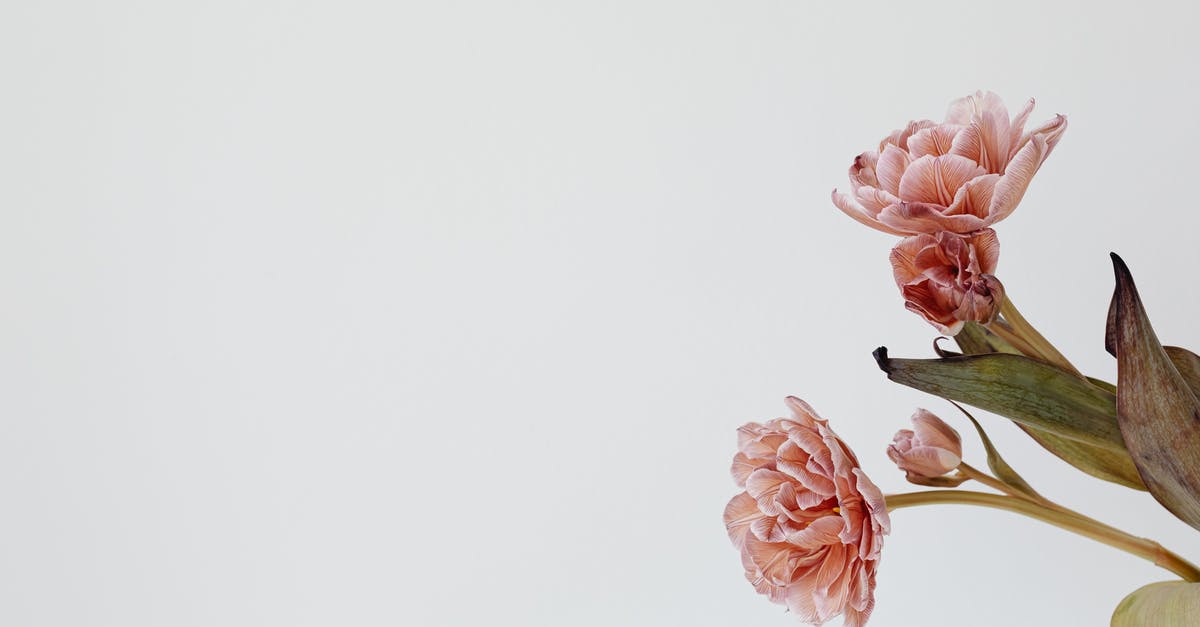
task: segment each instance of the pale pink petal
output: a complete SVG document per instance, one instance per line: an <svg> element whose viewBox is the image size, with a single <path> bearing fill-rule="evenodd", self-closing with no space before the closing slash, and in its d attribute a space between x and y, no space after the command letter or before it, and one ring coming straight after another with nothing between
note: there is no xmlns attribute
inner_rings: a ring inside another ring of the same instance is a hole
<svg viewBox="0 0 1200 627"><path fill-rule="evenodd" d="M1060 140L1067 127L1067 118L1060 114L1050 120L1023 135L1019 143L1011 149L1014 155L1026 146L1032 137L1039 136L1046 140L1047 148L1042 157L1043 162L1049 155Z"/></svg>
<svg viewBox="0 0 1200 627"><path fill-rule="evenodd" d="M832 616L842 612L848 605L850 588L852 584L853 570L853 555L847 554L845 562L840 570L836 579L823 589L818 585L815 597L818 613L823 615Z"/></svg>
<svg viewBox="0 0 1200 627"><path fill-rule="evenodd" d="M911 419L914 426L914 435L921 445L942 448L952 452L957 452L957 456L961 456L961 436L957 431L934 414L924 409L917 409Z"/></svg>
<svg viewBox="0 0 1200 627"><path fill-rule="evenodd" d="M893 228L881 222L873 215L847 195L838 193L835 189L832 194L832 199L834 204L847 215L854 219L862 224L889 234L896 235L904 235L904 233Z"/></svg>
<svg viewBox="0 0 1200 627"><path fill-rule="evenodd" d="M801 622L808 624L819 624L823 621L818 615L813 597L813 591L811 585L806 581L802 581L789 585L786 594L786 605L789 611Z"/></svg>
<svg viewBox="0 0 1200 627"><path fill-rule="evenodd" d="M961 305L955 310L954 315L957 319L977 321L986 324L992 323L998 313L998 307L1004 298L1004 290L1002 285L996 277L986 274L977 276L971 287L963 296Z"/></svg>
<svg viewBox="0 0 1200 627"><path fill-rule="evenodd" d="M921 234L903 239L893 248L890 258L894 273L894 278L898 285L905 285L923 275L922 270L918 268L915 262L917 254L922 250L936 242L936 238L927 234Z"/></svg>
<svg viewBox="0 0 1200 627"><path fill-rule="evenodd" d="M938 156L949 153L957 135L962 127L954 125L942 125L920 130L908 139L908 151L912 158L928 155Z"/></svg>
<svg viewBox="0 0 1200 627"><path fill-rule="evenodd" d="M765 542L772 542L776 543L785 541L786 537L779 525L777 517L765 516L761 516L750 523L750 532L752 536Z"/></svg>
<svg viewBox="0 0 1200 627"><path fill-rule="evenodd" d="M902 233L933 233L941 231L956 233L969 233L986 227L987 223L982 219L973 215L945 215L940 207L925 203L907 202L899 205L891 206L880 212L878 217L880 222Z"/></svg>
<svg viewBox="0 0 1200 627"><path fill-rule="evenodd" d="M778 516L785 510L779 506L777 499L779 492L790 480L788 476L773 470L759 469L749 475L746 482L746 492L757 501L759 509L765 514L771 516Z"/></svg>
<svg viewBox="0 0 1200 627"><path fill-rule="evenodd" d="M848 607L861 611L869 612L873 605L872 584L870 573L874 571L873 562L864 562L855 568L851 582L848 598Z"/></svg>
<svg viewBox="0 0 1200 627"><path fill-rule="evenodd" d="M1001 177L997 174L985 174L969 181L959 188L954 200L943 213L947 215L973 215L982 218L987 218L995 186Z"/></svg>
<svg viewBox="0 0 1200 627"><path fill-rule="evenodd" d="M873 566L869 568L864 566L859 572L852 584L849 603L844 616L844 627L861 627L865 626L874 608L875 602L873 593L875 585L875 570Z"/></svg>
<svg viewBox="0 0 1200 627"><path fill-rule="evenodd" d="M890 532L890 519L887 508L885 498L882 492L859 467L853 471L856 482L856 487L863 499L872 518L882 529L884 533Z"/></svg>
<svg viewBox="0 0 1200 627"><path fill-rule="evenodd" d="M786 434L774 430L770 422L766 425L751 422L739 427L737 432L738 438L738 449L750 459L773 459L780 444L787 440Z"/></svg>
<svg viewBox="0 0 1200 627"><path fill-rule="evenodd" d="M795 396L789 396L785 398L785 402L798 424L808 427L812 427L819 423L825 422L807 402Z"/></svg>
<svg viewBox="0 0 1200 627"><path fill-rule="evenodd" d="M972 160L989 173L999 173L1003 171L1008 159L1010 138L1007 117L997 117L991 112L984 112L981 117L962 130L954 139L954 144L949 152Z"/></svg>
<svg viewBox="0 0 1200 627"><path fill-rule="evenodd" d="M874 151L867 151L857 156L854 161L849 170L849 175L851 182L852 188L856 193L858 188L862 186L878 187L878 181L876 177L875 170L879 155Z"/></svg>
<svg viewBox="0 0 1200 627"><path fill-rule="evenodd" d="M905 202L917 202L948 206L952 203L957 190L969 180L986 173L974 162L964 157L956 155L924 156L913 161L905 171L900 183L899 195Z"/></svg>
<svg viewBox="0 0 1200 627"><path fill-rule="evenodd" d="M908 123L904 129L897 130L892 133L881 141L879 148L880 153L884 152L886 147L890 145L894 146L904 151L908 151L908 141L910 137L921 130L935 126L937 124L930 120L916 120Z"/></svg>
<svg viewBox="0 0 1200 627"><path fill-rule="evenodd" d="M945 449L927 446L920 446L912 449L903 455L903 460L898 464L901 469L921 477L936 477L946 474L948 470L956 467L962 462L961 457Z"/></svg>
<svg viewBox="0 0 1200 627"><path fill-rule="evenodd" d="M1035 105L1035 99L1029 98L1022 110L1011 120L1009 135L1009 153L1006 160L1011 160L1012 157L1020 147L1024 131L1024 127Z"/></svg>
<svg viewBox="0 0 1200 627"><path fill-rule="evenodd" d="M833 584L847 569L847 562L851 560L854 554L847 550L845 545L839 544L828 545L826 556L816 573L814 581L814 587L818 592L818 604L820 592ZM818 605L818 610L822 609Z"/></svg>
<svg viewBox="0 0 1200 627"><path fill-rule="evenodd" d="M888 206L901 202L899 198L877 188L868 186L861 186L856 191L855 198L866 213L871 215L873 219L880 211Z"/></svg>
<svg viewBox="0 0 1200 627"><path fill-rule="evenodd" d="M748 534L745 539L745 545L742 550L749 556L762 576L773 585L787 585L790 580L790 563L792 556L796 554L794 547L786 543L770 543L759 540L752 534Z"/></svg>
<svg viewBox="0 0 1200 627"><path fill-rule="evenodd" d="M836 543L840 544L839 533L844 525L837 516L824 516L801 530L796 530L786 534L786 541L797 548L807 550L816 550L823 546Z"/></svg>
<svg viewBox="0 0 1200 627"><path fill-rule="evenodd" d="M777 469L793 478L805 488L821 498L825 498L833 494L833 483L824 475L810 471L807 466L811 456L795 441L790 441L780 447L776 463ZM802 440L805 436L800 433L796 433L797 440Z"/></svg>
<svg viewBox="0 0 1200 627"><path fill-rule="evenodd" d="M998 265L1000 246L996 232L991 229L985 229L972 236L972 245L979 263L979 272L986 274L994 274Z"/></svg>
<svg viewBox="0 0 1200 627"><path fill-rule="evenodd" d="M754 521L764 517L762 513L758 510L756 501L743 491L733 498L727 505L724 511L724 521L730 538L738 549L742 547L746 535Z"/></svg>
<svg viewBox="0 0 1200 627"><path fill-rule="evenodd" d="M994 115L1004 117L1007 121L1008 115L1007 110L999 96L991 92L976 91L976 93L953 101L949 106L945 122L951 124L968 125L974 120L980 118L984 112L990 112Z"/></svg>
<svg viewBox="0 0 1200 627"><path fill-rule="evenodd" d="M766 460L751 458L740 452L735 455L731 468L731 473L736 483L740 487L744 487L746 479L755 469L769 466L763 462Z"/></svg>
<svg viewBox="0 0 1200 627"><path fill-rule="evenodd" d="M936 328L943 335L952 337L962 330L966 320L959 319L939 295L933 292L928 282L904 286L901 291L905 301L905 307L921 316Z"/></svg>
<svg viewBox="0 0 1200 627"><path fill-rule="evenodd" d="M900 184L906 169L911 160L907 152L890 144L880 154L876 167L876 173L879 188L895 196L900 197Z"/></svg>
<svg viewBox="0 0 1200 627"><path fill-rule="evenodd" d="M989 226L1005 218L1015 210L1033 177L1044 159L1047 149L1046 139L1034 134L1026 145L1017 153L1009 164L1004 174L996 183L985 226Z"/></svg>

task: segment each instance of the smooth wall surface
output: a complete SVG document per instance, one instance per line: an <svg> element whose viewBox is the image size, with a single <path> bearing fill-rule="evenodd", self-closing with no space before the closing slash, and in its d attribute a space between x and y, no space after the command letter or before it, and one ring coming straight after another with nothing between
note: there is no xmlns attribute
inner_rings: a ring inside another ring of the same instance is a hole
<svg viewBox="0 0 1200 627"><path fill-rule="evenodd" d="M18 625L788 626L796 620L752 591L721 525L737 425L782 415L784 395L803 396L831 421L887 493L910 489L882 452L918 405L967 427L944 402L886 382L869 353L884 344L896 355L930 356L934 329L902 309L886 258L894 238L858 226L829 203L852 158L913 117L940 119L949 100L981 88L999 92L1012 109L1036 96L1035 123L1064 112L1071 126L1014 215L1000 225L1000 277L1027 316L1086 372L1112 380L1116 367L1101 347L1114 249L1129 262L1164 342L1200 348L1196 174L1200 132L1198 9L1184 2L1093 3L835 2L122 2L10 2L0 22L0 624ZM1127 592L1170 574L1117 551L1010 514L947 506L896 512L880 570L875 626L1099 625ZM1046 495L1200 560L1200 536L1142 494L1082 477L995 416L982 416L999 448ZM968 461L984 465L979 443L967 437Z"/></svg>

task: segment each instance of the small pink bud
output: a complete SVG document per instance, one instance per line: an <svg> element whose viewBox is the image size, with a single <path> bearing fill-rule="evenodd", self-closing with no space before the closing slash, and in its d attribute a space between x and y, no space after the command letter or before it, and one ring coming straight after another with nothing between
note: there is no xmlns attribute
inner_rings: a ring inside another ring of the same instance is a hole
<svg viewBox="0 0 1200 627"><path fill-rule="evenodd" d="M902 430L897 433L887 451L888 457L912 479L934 478L944 475L958 467L962 460L961 438L956 431L931 412L919 408L912 416L914 430Z"/></svg>

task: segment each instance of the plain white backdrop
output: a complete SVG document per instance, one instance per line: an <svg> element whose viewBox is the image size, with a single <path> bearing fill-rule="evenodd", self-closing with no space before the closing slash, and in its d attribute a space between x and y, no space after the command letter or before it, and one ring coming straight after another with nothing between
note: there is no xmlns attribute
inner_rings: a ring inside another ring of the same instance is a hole
<svg viewBox="0 0 1200 627"><path fill-rule="evenodd" d="M829 203L852 158L913 117L940 119L949 101L979 88L997 91L1013 109L1036 96L1035 123L1064 112L1071 126L1014 215L1000 225L1001 278L1026 315L1086 372L1112 380L1116 368L1101 346L1112 281L1108 250L1125 256L1164 342L1200 348L1196 176L1200 132L1198 10L1183 2L1098 3L828 2L122 2L9 2L0 23L0 624L18 625L788 626L796 621L752 591L721 525L737 425L782 415L788 393L808 399L858 453L866 470L888 493L909 489L882 451L918 405L965 427L946 403L887 382L869 355L880 344L897 356L930 356L934 329L902 309L886 258L894 238L858 226ZM945 506L896 512L880 570L875 626L1101 625L1126 592L1171 575L1133 557L1012 514ZM982 415L1001 451L1046 495L1200 560L1200 537L1143 494L1083 477L1037 447L1008 422ZM983 466L979 443L967 437L968 460Z"/></svg>

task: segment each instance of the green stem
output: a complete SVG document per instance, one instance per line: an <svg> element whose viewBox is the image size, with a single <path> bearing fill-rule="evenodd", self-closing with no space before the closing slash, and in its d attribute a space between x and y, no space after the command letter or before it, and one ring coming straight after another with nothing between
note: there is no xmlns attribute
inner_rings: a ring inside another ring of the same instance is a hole
<svg viewBox="0 0 1200 627"><path fill-rule="evenodd" d="M1012 485L985 473L969 465L965 462L961 462L957 470L969 479L977 481L985 485L1010 496L1023 499L1050 509L1066 512L1078 516L1082 515L1067 509L1047 499L1039 494L1030 487L1026 485L1027 490L1019 486Z"/></svg>
<svg viewBox="0 0 1200 627"><path fill-rule="evenodd" d="M1014 339L1020 344L1026 345L1021 349L1029 356L1063 368L1075 374L1082 376L1076 368L1043 336L1031 325L1017 309L1010 298L1005 297L1001 305L1000 314L1007 327L1002 324L998 326L999 335L1012 343Z"/></svg>
<svg viewBox="0 0 1200 627"><path fill-rule="evenodd" d="M1021 498L1027 498L1027 496L1017 491L1007 484L969 465L965 462L961 462L957 470L967 477L1006 494Z"/></svg>
<svg viewBox="0 0 1200 627"><path fill-rule="evenodd" d="M960 490L933 490L920 492L886 495L885 500L889 511L906 507L931 504L959 504L983 506L1018 513L1084 536L1143 558L1174 573L1187 582L1200 582L1200 568L1151 540L1137 537L1064 508L1052 509L1026 499L988 493Z"/></svg>

